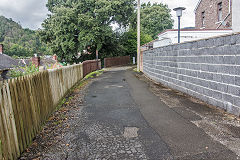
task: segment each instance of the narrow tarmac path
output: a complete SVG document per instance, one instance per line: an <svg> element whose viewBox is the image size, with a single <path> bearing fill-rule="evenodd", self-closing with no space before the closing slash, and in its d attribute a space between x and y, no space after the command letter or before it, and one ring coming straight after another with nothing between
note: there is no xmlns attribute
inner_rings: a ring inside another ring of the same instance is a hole
<svg viewBox="0 0 240 160"><path fill-rule="evenodd" d="M80 110L76 108L71 114L72 119L68 120L68 131L62 133L61 139L54 145L46 147L36 153L39 159L60 159L105 160L110 159L125 160L171 160L175 159L184 160L237 160L237 155L221 144L215 141L202 130L190 121L202 119L198 115L192 114L186 118L186 112L179 113L169 107L150 91L147 84L137 79L133 72L124 68L120 68L113 70L109 70L95 80L87 89L83 104ZM25 155L25 159L30 158Z"/></svg>

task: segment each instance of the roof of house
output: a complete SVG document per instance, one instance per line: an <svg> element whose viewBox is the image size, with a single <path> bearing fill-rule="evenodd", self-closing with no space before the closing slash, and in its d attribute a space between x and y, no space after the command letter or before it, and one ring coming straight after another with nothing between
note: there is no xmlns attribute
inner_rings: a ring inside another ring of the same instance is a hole
<svg viewBox="0 0 240 160"><path fill-rule="evenodd" d="M5 54L0 54L0 70L3 70L12 68L16 66L19 66L20 64L18 60L16 60Z"/></svg>
<svg viewBox="0 0 240 160"><path fill-rule="evenodd" d="M46 66L53 65L58 61L51 59L53 58L43 58L42 60L41 58L40 65L42 66Z"/></svg>
<svg viewBox="0 0 240 160"><path fill-rule="evenodd" d="M0 65L0 73L1 71L6 69L4 66Z"/></svg>
<svg viewBox="0 0 240 160"><path fill-rule="evenodd" d="M40 66L50 66L54 65L57 61L52 59L53 58L41 58L40 62ZM19 59L19 62L20 60L23 64L28 65L32 63L32 59L30 58L31 59L27 58L29 59Z"/></svg>
<svg viewBox="0 0 240 160"><path fill-rule="evenodd" d="M194 10L195 13L197 9L202 1L203 0L199 0L195 9Z"/></svg>
<svg viewBox="0 0 240 160"><path fill-rule="evenodd" d="M156 40L153 40L147 43L142 45L141 47L145 47L145 46L153 44L153 42L157 41L159 39L154 39Z"/></svg>

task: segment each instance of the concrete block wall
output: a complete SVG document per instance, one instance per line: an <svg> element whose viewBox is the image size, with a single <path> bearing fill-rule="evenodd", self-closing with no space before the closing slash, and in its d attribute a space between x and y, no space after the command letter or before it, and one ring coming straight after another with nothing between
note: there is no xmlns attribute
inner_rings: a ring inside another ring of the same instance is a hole
<svg viewBox="0 0 240 160"><path fill-rule="evenodd" d="M148 77L169 87L180 91L202 100L212 105L220 107L228 112L240 116L240 33L236 34L218 37L196 41L172 45L152 49L143 52L143 71Z"/></svg>

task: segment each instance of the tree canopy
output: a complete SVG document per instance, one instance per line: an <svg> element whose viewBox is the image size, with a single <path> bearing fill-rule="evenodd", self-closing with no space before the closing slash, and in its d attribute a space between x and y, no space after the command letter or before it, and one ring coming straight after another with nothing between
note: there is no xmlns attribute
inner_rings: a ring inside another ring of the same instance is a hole
<svg viewBox="0 0 240 160"><path fill-rule="evenodd" d="M169 9L167 5L160 3L155 3L151 4L149 1L149 3L145 3L141 5L141 28L142 32L146 34L151 35L153 39L157 38L157 35L163 31L167 29L171 29L173 26L173 21L171 18L171 13L170 15L171 10ZM131 28L135 29L136 27L137 20L136 19L136 12L132 19L131 24Z"/></svg>
<svg viewBox="0 0 240 160"><path fill-rule="evenodd" d="M133 56L131 57L136 57L137 55L137 31L131 30L129 31L124 33L121 38L121 43L124 49L124 52L128 55ZM151 36L147 34L143 33L141 33L141 40L140 44L143 45L153 40Z"/></svg>
<svg viewBox="0 0 240 160"><path fill-rule="evenodd" d="M135 0L70 0L48 0L47 7L51 13L48 17L43 24L43 30L39 31L39 35L41 36L43 41L47 43L51 48L53 52L58 54L61 58L67 61L77 61L78 57L78 53L80 53L84 50L89 49L94 50L97 52L101 49L108 39L112 36L113 32L111 25L114 23L124 27L128 25L130 18L134 11L134 6Z"/></svg>
<svg viewBox="0 0 240 160"><path fill-rule="evenodd" d="M128 55L135 56L137 51L136 48L137 39L136 28L136 0L57 0L48 0L47 6L50 13L42 25L43 29L38 32L42 41L46 43L51 48L52 52L57 54L60 58L62 60L69 62L78 62L83 60L86 58L95 58L95 53L100 52L100 58L112 56ZM166 29L172 28L173 24L173 20L171 19L170 10L167 6L161 3L160 4L154 3L156 4L147 3L149 4L142 4L141 15L141 27L142 29L141 34L142 44L149 42L154 38L156 38L157 34ZM112 26L114 23L121 29L118 31L114 30ZM80 56L85 50L88 53L93 53L90 55Z"/></svg>

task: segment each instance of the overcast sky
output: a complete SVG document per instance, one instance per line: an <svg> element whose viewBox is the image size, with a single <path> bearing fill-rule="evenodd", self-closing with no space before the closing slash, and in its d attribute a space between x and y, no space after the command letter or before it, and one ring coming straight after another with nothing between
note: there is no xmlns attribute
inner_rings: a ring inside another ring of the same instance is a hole
<svg viewBox="0 0 240 160"><path fill-rule="evenodd" d="M194 10L199 0L142 0L142 2L149 2L149 1L153 3L155 2L159 3L162 2L163 4L167 4L170 9L172 10L171 14L172 14L172 18L174 19L174 28L177 28L177 21L176 12L171 9L178 7L184 7L187 9L183 12L183 16L181 18L181 27L194 27L195 25L195 17Z"/></svg>
<svg viewBox="0 0 240 160"><path fill-rule="evenodd" d="M2 15L8 18L12 18L14 21L19 22L25 28L36 29L40 28L41 24L46 17L48 12L46 7L45 7L47 0L0 0L0 15Z"/></svg>
<svg viewBox="0 0 240 160"><path fill-rule="evenodd" d="M2 15L8 18L11 18L15 21L20 23L24 28L37 29L41 27L41 24L46 17L48 12L46 7L45 6L47 0L0 0L0 15ZM170 9L181 6L181 7L185 7L188 8L184 12L182 18L182 27L193 27L194 25L194 8L196 7L198 0L140 0L143 2L161 2L168 5ZM177 28L177 22L176 15L174 11L172 11L172 15L175 21L174 28Z"/></svg>

